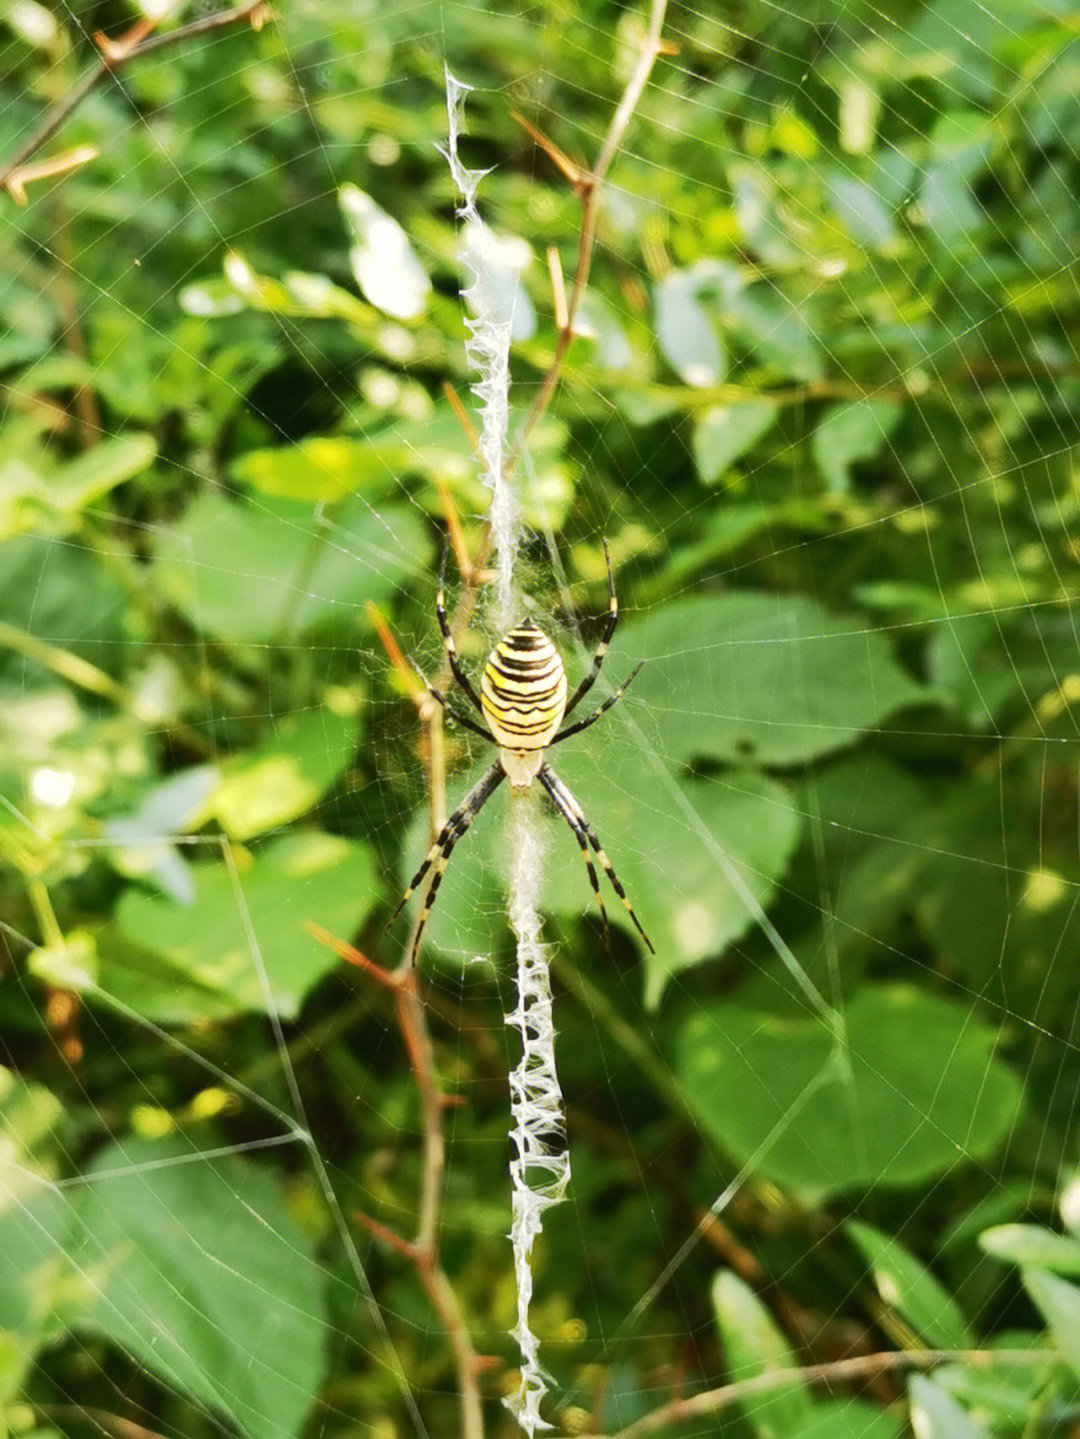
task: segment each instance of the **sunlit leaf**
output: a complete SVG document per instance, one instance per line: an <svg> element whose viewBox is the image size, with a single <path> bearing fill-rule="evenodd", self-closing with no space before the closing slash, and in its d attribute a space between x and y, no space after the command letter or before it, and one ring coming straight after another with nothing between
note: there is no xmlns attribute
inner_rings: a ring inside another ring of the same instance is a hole
<svg viewBox="0 0 1080 1439"><path fill-rule="evenodd" d="M244 504L207 490L193 504L180 521L161 538L150 576L155 585L204 635L256 644L316 634L352 633L363 620L365 600L384 600L424 565L431 545L419 515L403 507L384 506L377 510L358 498L326 517L289 502Z"/></svg>
<svg viewBox="0 0 1080 1439"><path fill-rule="evenodd" d="M987 1229L979 1237L980 1247L987 1253L1004 1261L1028 1268L1040 1268L1060 1275L1080 1276L1080 1240L1036 1225L1026 1224L1008 1224Z"/></svg>
<svg viewBox="0 0 1080 1439"><path fill-rule="evenodd" d="M991 1439L991 1431L959 1404L945 1388L933 1378L920 1374L913 1374L909 1380L909 1391L912 1428L916 1439Z"/></svg>
<svg viewBox="0 0 1080 1439"><path fill-rule="evenodd" d="M348 765L355 751L356 719L321 709L300 717L285 720L267 741L222 764L219 783L203 804L198 820L214 817L229 836L242 841L285 824L308 812Z"/></svg>
<svg viewBox="0 0 1080 1439"><path fill-rule="evenodd" d="M350 229L352 240L349 257L354 276L365 298L383 313L399 319L413 319L424 312L432 283L417 259L407 236L399 223L356 185L346 184L338 191L341 209Z"/></svg>
<svg viewBox="0 0 1080 1439"><path fill-rule="evenodd" d="M671 271L655 289L657 343L665 359L687 384L698 387L714 384L724 379L727 373L727 356L718 325L709 308L699 297L699 280L692 272Z"/></svg>
<svg viewBox="0 0 1080 1439"><path fill-rule="evenodd" d="M345 938L353 934L378 901L374 867L369 851L360 844L316 830L305 830L270 841L251 858L239 857L236 878L220 859L192 864L194 898L188 905L128 888L117 909L115 942L109 933L101 941L99 989L158 1022L176 1024L256 1010L295 1017L305 996L337 962L335 955L306 932L309 921Z"/></svg>

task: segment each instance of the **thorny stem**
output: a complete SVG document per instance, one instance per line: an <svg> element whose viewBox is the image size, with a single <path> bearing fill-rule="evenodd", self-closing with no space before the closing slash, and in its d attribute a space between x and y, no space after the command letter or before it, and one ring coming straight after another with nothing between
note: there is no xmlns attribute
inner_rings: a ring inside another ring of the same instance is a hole
<svg viewBox="0 0 1080 1439"><path fill-rule="evenodd" d="M0 171L0 189L7 189L13 197L26 201L21 187L27 180L44 177L42 171L26 173L28 163L56 134L68 118L97 86L131 60L156 50L245 21L259 29L271 13L265 0L247 0L234 8L211 15L161 35L147 37L148 25L144 22L136 23L117 43L99 42L102 58L48 113L39 127Z"/></svg>
<svg viewBox="0 0 1080 1439"><path fill-rule="evenodd" d="M415 969L387 970L316 924L308 924L308 932L393 994L399 1028L408 1054L420 1099L423 1136L422 1181L416 1240L408 1241L372 1218L358 1213L356 1218L369 1231L410 1261L444 1328L455 1360L461 1404L462 1439L483 1439L484 1429L479 1375L485 1364L474 1348L457 1295L439 1262L438 1245L442 1184L445 1162L445 1142L442 1117L448 1101L437 1085L434 1067L434 1056L423 1003L418 998Z"/></svg>
<svg viewBox="0 0 1080 1439"><path fill-rule="evenodd" d="M679 1423L719 1413L733 1406L798 1383L830 1385L871 1378L885 1371L908 1369L930 1369L949 1362L985 1368L995 1364L1045 1365L1053 1362L1055 1356L1049 1351L1031 1350L905 1350L880 1352L809 1366L775 1369L746 1380L671 1401L612 1435L609 1439L636 1439ZM590 1434L581 1439L604 1439L600 1434Z"/></svg>
<svg viewBox="0 0 1080 1439"><path fill-rule="evenodd" d="M657 58L666 48L661 36L668 0L652 0L649 21L639 57L614 114L594 165L590 171L581 173L576 185L582 200L582 219L573 285L558 332L554 357L541 382L533 402L514 440L506 465L507 474L516 466L531 434L547 410L559 381L565 357L574 336L576 319L585 293L595 247L601 186L617 153Z"/></svg>

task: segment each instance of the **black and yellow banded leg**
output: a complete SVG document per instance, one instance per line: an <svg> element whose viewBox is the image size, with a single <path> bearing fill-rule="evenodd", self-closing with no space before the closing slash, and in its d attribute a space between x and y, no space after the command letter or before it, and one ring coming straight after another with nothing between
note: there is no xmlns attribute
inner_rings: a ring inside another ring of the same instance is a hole
<svg viewBox="0 0 1080 1439"><path fill-rule="evenodd" d="M601 913L606 938L609 930L608 917L600 889L597 875L590 852L586 834L577 815L566 803L557 786L553 787L551 782L555 777L546 766L540 772L539 777L557 809L573 832L581 851L588 874L590 884Z"/></svg>
<svg viewBox="0 0 1080 1439"><path fill-rule="evenodd" d="M645 661L639 661L626 680L590 715L556 734L550 743L554 744L579 733L588 728L598 720L619 701L643 667Z"/></svg>
<svg viewBox="0 0 1080 1439"><path fill-rule="evenodd" d="M650 952L655 954L655 949L644 930L606 854L594 829L586 818L580 805L572 793L546 762L541 769L538 776L547 791L562 808L568 809L574 814L580 828L588 839L604 872Z"/></svg>
<svg viewBox="0 0 1080 1439"><path fill-rule="evenodd" d="M423 928L430 911L450 853L486 802L505 778L501 763L496 762L466 796L459 807L446 821L398 904L386 927L392 925L408 901L433 867L435 872L421 915L410 953L410 962L414 962Z"/></svg>
<svg viewBox="0 0 1080 1439"><path fill-rule="evenodd" d="M482 727L455 707L444 694L429 683L421 670L414 664L414 668L424 683L427 692L455 722L490 742L492 738L490 731Z"/></svg>
<svg viewBox="0 0 1080 1439"><path fill-rule="evenodd" d="M475 709L482 713L482 709L479 698L460 662L446 613L443 579L441 574L436 602L436 612L449 665L454 678Z"/></svg>
<svg viewBox="0 0 1080 1439"><path fill-rule="evenodd" d="M609 583L609 612L603 635L593 657L591 668L579 684L567 703L565 715L569 715L593 686L600 672L618 621L618 605L613 572L606 539L603 544Z"/></svg>

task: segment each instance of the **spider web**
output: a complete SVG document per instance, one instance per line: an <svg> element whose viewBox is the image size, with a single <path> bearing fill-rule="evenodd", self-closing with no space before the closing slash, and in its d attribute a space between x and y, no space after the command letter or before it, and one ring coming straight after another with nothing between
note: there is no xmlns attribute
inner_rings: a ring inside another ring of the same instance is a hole
<svg viewBox="0 0 1080 1439"><path fill-rule="evenodd" d="M1010 1271L979 1255L977 1233L998 1222L1053 1219L1075 1155L1076 639L1074 584L1076 38L1068 6L913 6L905 16L824 0L813 8L674 9L664 31L679 51L658 65L609 180L585 322L559 394L516 478L533 541L518 563L524 599L580 676L606 608L602 539L615 558L623 617L596 696L647 660L623 704L553 757L591 817L659 953L647 963L612 895L609 952L573 838L553 824L545 878L574 1186L546 1219L533 1308L559 1424L610 1434L676 1396L755 1373L754 1327L772 1323L799 1364L911 1343L962 1350L1040 1327ZM368 600L388 615L401 648L434 674L440 482L471 526L482 511L466 440L440 393L445 374L465 392L450 181L429 159L443 133L442 63L478 86L468 117L492 229L514 238L489 263L519 307L511 399L520 420L552 353L545 243L572 269L580 210L539 150L511 136L513 108L572 155L594 157L644 28L634 11L494 12L439 0L375 18L350 5L290 6L257 36L243 27L126 67L69 124L101 158L10 216L5 464L4 879L4 1250L0 1409L12 1430L113 1434L122 1420L168 1436L459 1432L447 1338L408 1262L353 1217L411 1236L424 1180L419 1106L391 1004L305 931L313 921L392 966L406 937L379 924L429 841L425 770L414 711L373 630ZM513 1062L501 794L456 851L431 920L422 978L448 1109L438 1239L477 1351L512 1365L505 1074ZM900 1387L827 1402L790 1388L742 1406L753 1433L897 1434ZM11 8L3 153L34 126L27 75L72 81L47 11ZM373 195L409 236L392 276L364 271L364 206L338 199L349 184ZM891 1233L950 1285L962 1308L934 1294L929 1316L905 1299ZM491 752L449 728L445 802L453 808ZM911 1392L943 1433L965 1390L941 1378ZM458 647L472 672L496 636L483 597ZM130 15L57 13L75 38ZM718 1433L708 1417L675 1432Z"/></svg>

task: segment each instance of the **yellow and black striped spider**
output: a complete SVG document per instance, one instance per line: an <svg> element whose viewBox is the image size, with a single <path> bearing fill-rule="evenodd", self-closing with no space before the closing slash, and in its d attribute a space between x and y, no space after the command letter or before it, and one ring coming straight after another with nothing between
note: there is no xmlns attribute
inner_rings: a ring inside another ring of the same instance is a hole
<svg viewBox="0 0 1080 1439"><path fill-rule="evenodd" d="M430 870L435 869L410 951L410 963L415 963L421 936L455 845L505 778L516 794L526 793L537 778L576 837L606 929L608 920L589 846L651 953L655 953L595 832L571 791L544 760L547 748L587 729L618 702L643 665L641 661L622 684L588 717L564 728L559 728L593 686L599 674L619 616L613 572L605 543L610 598L608 620L590 669L568 701L566 673L562 659L548 635L530 618L509 631L491 653L482 674L479 696L460 663L447 620L442 582L437 596L436 611L451 672L460 689L487 725L486 729L455 708L443 694L427 684L428 692L459 724L498 746L498 758L443 826L391 918L392 923Z"/></svg>

